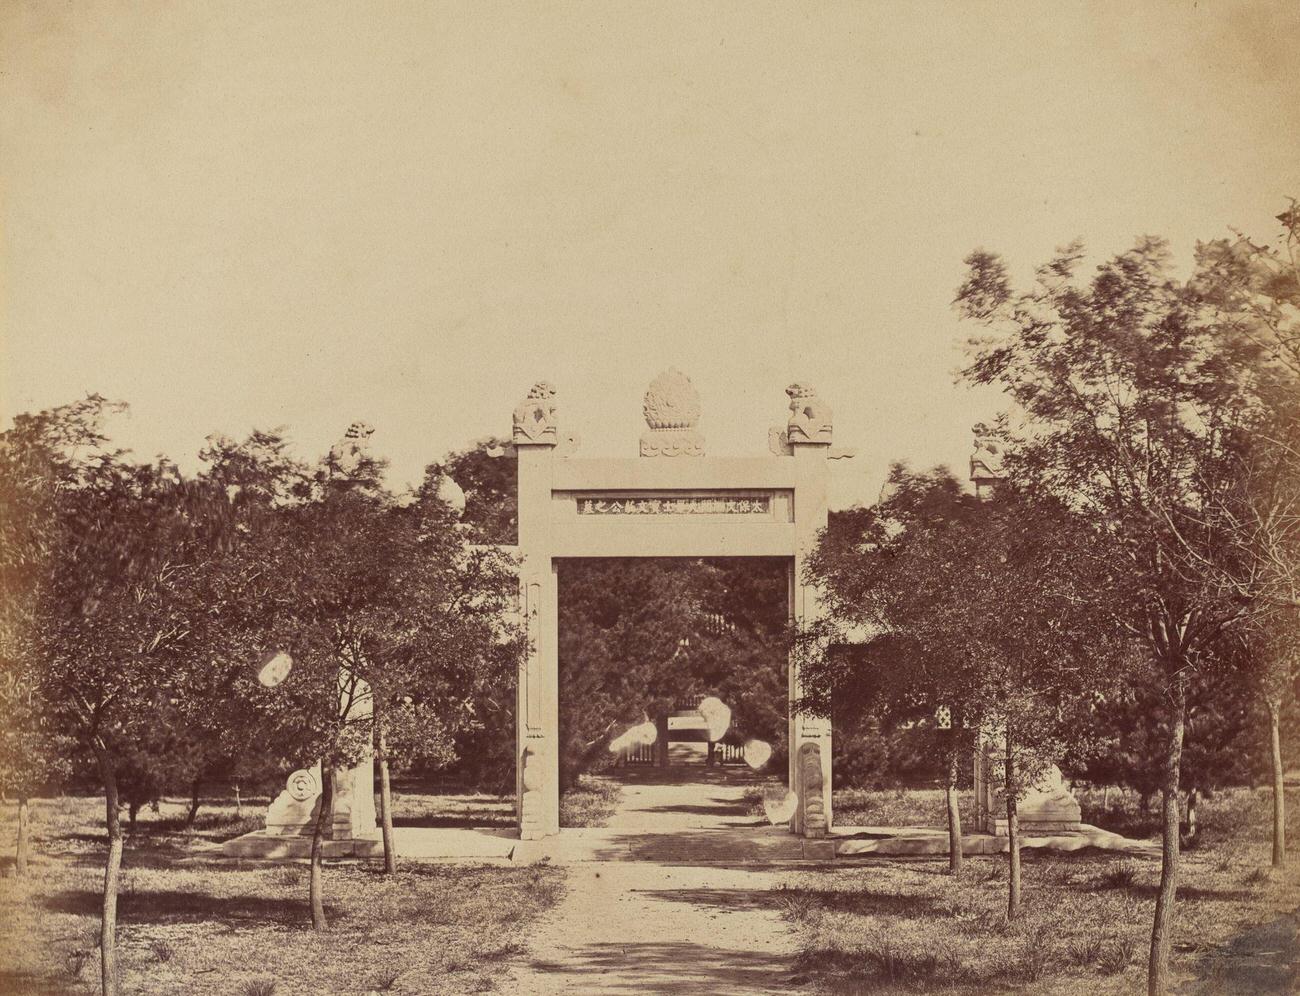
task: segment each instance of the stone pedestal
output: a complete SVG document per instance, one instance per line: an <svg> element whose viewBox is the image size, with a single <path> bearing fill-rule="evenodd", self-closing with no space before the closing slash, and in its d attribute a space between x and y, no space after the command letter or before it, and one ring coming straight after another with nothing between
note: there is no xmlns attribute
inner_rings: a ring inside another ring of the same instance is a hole
<svg viewBox="0 0 1300 996"><path fill-rule="evenodd" d="M1017 815L1021 832L1027 834L1078 832L1082 827L1080 806L1058 768L1053 764L1045 774L1018 802ZM976 751L974 782L976 805L976 819L979 831L1007 837L1006 800L997 763L989 748Z"/></svg>
<svg viewBox="0 0 1300 996"><path fill-rule="evenodd" d="M327 834L330 840L368 839L377 833L377 822L373 789L374 771L373 759L367 757L353 767L333 770L333 796ZM301 769L291 773L285 787L268 807L265 833L270 836L289 837L303 836L309 837L313 834L321 799L321 770L319 763L308 769Z"/></svg>

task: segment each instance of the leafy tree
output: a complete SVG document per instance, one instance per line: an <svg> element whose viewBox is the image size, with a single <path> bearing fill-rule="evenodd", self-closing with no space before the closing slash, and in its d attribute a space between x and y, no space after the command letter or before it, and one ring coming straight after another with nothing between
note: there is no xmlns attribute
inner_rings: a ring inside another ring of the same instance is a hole
<svg viewBox="0 0 1300 996"><path fill-rule="evenodd" d="M955 301L963 316L983 324L992 334L972 341L972 362L965 375L973 383L1001 385L1013 402L1023 430L1015 432L1009 468L1025 488L1051 495L1096 522L1101 529L1087 553L1125 594L1109 602L1116 626L1144 642L1146 662L1132 676L1168 704L1157 717L1163 736L1163 861L1149 956L1148 986L1152 995L1166 991L1179 851L1179 791L1189 683L1216 663L1211 650L1226 628L1243 620L1252 596L1228 581L1250 574L1230 522L1221 514L1224 496L1232 495L1241 443L1262 409L1255 387L1262 353L1258 345L1228 327L1207 303L1195 280L1182 284L1170 275L1168 248L1158 239L1144 238L1132 250L1102 264L1088 284L1075 279L1083 249L1072 244L1039 269L1034 288L1014 294L1003 262L983 250L968 256L969 274Z"/></svg>
<svg viewBox="0 0 1300 996"><path fill-rule="evenodd" d="M19 415L13 429L0 436L0 790L18 797L17 874L27 873L30 835L29 797L41 788L53 785L71 773L74 742L61 732L43 695L37 627L40 615L39 587L59 538L56 513L59 491L76 473L77 454L101 444L96 422L101 412L116 408L98 396L38 415Z"/></svg>
<svg viewBox="0 0 1300 996"><path fill-rule="evenodd" d="M1195 287L1216 322L1229 334L1259 350L1255 389L1263 403L1249 434L1243 435L1234 469L1234 488L1214 497L1210 511L1231 529L1239 557L1226 571L1216 561L1201 561L1202 568L1223 573L1225 583L1254 604L1256 618L1250 635L1242 639L1267 716L1274 797L1273 866L1281 868L1285 862L1285 808L1280 718L1298 673L1296 632L1300 625L1300 208L1294 199L1278 217L1282 231L1275 245L1258 244L1243 234L1199 245Z"/></svg>
<svg viewBox="0 0 1300 996"><path fill-rule="evenodd" d="M438 480L442 474L450 478L465 492L465 504L462 519L469 531L471 540L476 543L513 545L517 543L517 457L512 443L492 436L465 449L450 454L426 470L426 482Z"/></svg>
<svg viewBox="0 0 1300 996"><path fill-rule="evenodd" d="M1190 839L1198 833L1197 804L1200 796L1226 786L1243 784L1252 780L1254 743L1251 733L1254 718L1250 686L1235 667L1221 666L1209 669L1187 688L1184 752L1181 764L1181 780L1186 788L1186 834ZM1159 795L1163 779L1163 762L1167 746L1160 723L1152 723L1150 716L1160 716L1169 708L1166 698L1148 685L1122 683L1097 696L1091 715L1096 738L1085 756L1077 757L1070 771L1095 783L1127 787L1138 794L1142 811L1147 812L1151 798Z"/></svg>
<svg viewBox="0 0 1300 996"><path fill-rule="evenodd" d="M184 654L196 621L183 612L182 590L225 541L232 524L225 495L196 480L187 480L170 463L132 464L108 447L102 428L104 417L121 408L93 395L82 402L34 415L20 415L4 438L7 471L20 471L3 488L24 508L44 507L46 518L27 539L32 568L22 579L21 601L30 608L22 627L36 690L52 727L68 730L95 759L105 797L108 840L101 932L101 982L105 995L117 991L115 936L117 888L123 848L120 820L121 778L127 758L156 732L160 708L185 697L190 659Z"/></svg>
<svg viewBox="0 0 1300 996"><path fill-rule="evenodd" d="M957 481L944 469L916 475L897 465L891 471L887 496L873 508L843 519L834 534L828 529L808 567L808 577L824 590L833 624L865 626L876 634L863 657L814 656L804 671L804 683L814 690L801 708L824 708L823 696L854 698L874 689L870 699L898 717L920 717L947 711L957 732L946 746L949 760L950 868L960 867L960 822L955 816L956 761L969 747L961 738L983 733L999 742L1009 838L1009 918L1020 913L1020 870L1017 803L1051 765L1082 744L1087 729L1080 721L1081 691L1099 688L1105 668L1123 648L1097 635L1092 605L1102 579L1088 572L1078 552L1091 541L1090 531L1063 507L1006 489L986 502L962 493Z"/></svg>

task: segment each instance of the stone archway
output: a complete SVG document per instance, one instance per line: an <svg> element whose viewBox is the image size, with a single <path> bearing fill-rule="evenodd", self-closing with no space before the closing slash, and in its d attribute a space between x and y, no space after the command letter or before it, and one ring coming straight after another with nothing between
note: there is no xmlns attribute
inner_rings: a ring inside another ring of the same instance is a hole
<svg viewBox="0 0 1300 996"><path fill-rule="evenodd" d="M674 369L657 376L643 400L648 430L642 435L638 459L586 459L575 457L576 439L561 433L555 387L541 381L515 409L513 437L518 459L520 606L530 644L517 681L516 798L521 840L539 839L559 832L558 560L568 557L780 557L788 563L789 609L795 622L812 620L821 612L816 591L801 583L803 567L827 521L828 460L850 454L832 451L832 411L811 387L797 383L788 388L789 410L786 426L768 432L769 455L749 458L707 458L698 425L701 401L689 379ZM798 799L790 829L805 836L823 836L831 823L831 730L829 720L791 714L789 720L789 786ZM791 662L788 691L791 702L799 695L797 668Z"/></svg>

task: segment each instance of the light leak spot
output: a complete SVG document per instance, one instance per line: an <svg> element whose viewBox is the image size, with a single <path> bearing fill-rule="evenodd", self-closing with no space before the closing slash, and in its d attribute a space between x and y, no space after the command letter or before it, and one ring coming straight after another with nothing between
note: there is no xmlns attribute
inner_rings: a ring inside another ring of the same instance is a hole
<svg viewBox="0 0 1300 996"><path fill-rule="evenodd" d="M772 748L770 744L762 740L752 739L745 743L743 748L745 762L755 771L762 769L770 760L772 753Z"/></svg>
<svg viewBox="0 0 1300 996"><path fill-rule="evenodd" d="M697 708L707 727L709 740L716 742L722 740L730 728L732 714L730 708L718 698L710 696L701 700Z"/></svg>
<svg viewBox="0 0 1300 996"><path fill-rule="evenodd" d="M773 826L788 823L793 816L798 802L797 795L783 786L766 787L763 792L763 805L765 816Z"/></svg>
<svg viewBox="0 0 1300 996"><path fill-rule="evenodd" d="M258 682L268 688L274 688L287 677L293 665L293 659L287 651L277 650L268 653L263 659L257 674Z"/></svg>

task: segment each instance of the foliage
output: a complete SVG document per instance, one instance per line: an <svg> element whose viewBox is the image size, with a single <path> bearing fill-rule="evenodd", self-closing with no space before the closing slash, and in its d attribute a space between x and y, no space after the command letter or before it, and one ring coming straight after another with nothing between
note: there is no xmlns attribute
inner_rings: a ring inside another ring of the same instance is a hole
<svg viewBox="0 0 1300 996"><path fill-rule="evenodd" d="M507 441L488 437L463 450L452 453L426 470L426 480L436 480L444 474L452 479L463 490L466 500L462 519L468 526L472 540L477 543L514 545L517 541L517 460L513 445Z"/></svg>
<svg viewBox="0 0 1300 996"><path fill-rule="evenodd" d="M631 726L667 713L694 696L715 695L731 707L733 735L762 739L776 746L783 742L786 665L786 576L782 565L768 562L660 560L647 558L630 561L580 560L566 562L560 574L560 647L562 782L608 758L608 743Z"/></svg>
<svg viewBox="0 0 1300 996"><path fill-rule="evenodd" d="M835 641L834 626L854 625L873 635L862 654L812 653L804 666L805 708L856 706L915 723L946 707L955 717L955 725L972 733L982 729L1009 738L1021 793L1069 748L1078 749L1084 729L1078 712L1089 700L1078 692L1102 688L1106 669L1124 649L1097 629L1094 605L1104 580L1088 573L1078 551L1092 541L1090 531L1065 508L1005 489L989 502L964 494L950 473L940 470L916 475L899 464L892 469L886 494L877 505L840 518L836 530L828 530L808 566L808 577L821 586L831 611L829 643Z"/></svg>
<svg viewBox="0 0 1300 996"><path fill-rule="evenodd" d="M1132 671L1134 681L1168 704L1148 718L1163 743L1164 869L1152 935L1149 987L1152 994L1165 990L1178 852L1178 792L1188 685L1223 660L1211 651L1224 632L1285 591L1285 573L1274 570L1269 549L1287 548L1290 540L1259 543L1259 518L1276 523L1269 503L1257 508L1250 497L1259 489L1241 486L1258 429L1269 435L1281 365L1257 333L1269 324L1251 324L1242 294L1231 293L1223 253L1201 250L1193 277L1183 283L1172 277L1168 249L1160 239L1144 238L1131 250L1101 264L1086 284L1076 277L1083 251L1073 243L1040 268L1031 290L1014 293L1002 260L981 250L968 256L969 273L955 300L963 316L983 324L993 334L971 341L970 382L1002 386L1015 408L1000 431L1011 452L1006 466L1023 489L1056 497L1099 525L1095 543L1084 552L1122 595L1106 601L1115 628L1135 635L1145 646L1144 662ZM1295 520L1288 511L1280 520L1284 532L1294 532Z"/></svg>

